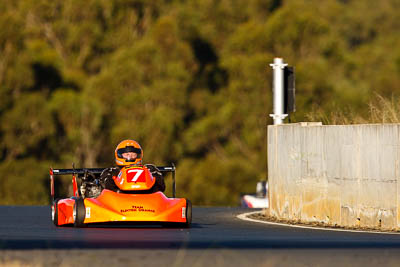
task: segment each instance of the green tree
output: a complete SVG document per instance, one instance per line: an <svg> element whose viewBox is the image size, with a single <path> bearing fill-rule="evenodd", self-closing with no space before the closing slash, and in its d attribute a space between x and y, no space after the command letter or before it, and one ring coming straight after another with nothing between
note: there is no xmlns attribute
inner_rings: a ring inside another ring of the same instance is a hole
<svg viewBox="0 0 400 267"><path fill-rule="evenodd" d="M347 123L397 121L396 102L400 94L399 0L372 1L302 0L197 1L91 0L87 1L67 0L21 0L0 2L0 204L46 204L48 200L48 166L67 168L74 162L77 167L104 167L113 164L113 151L118 142L126 138L134 138L143 145L146 161L164 165L174 161L177 165L178 193L192 199L194 204L215 205L237 205L241 193L252 193L258 180L267 178L266 165L267 159L266 126L272 122L268 115L272 110L271 89L272 71L269 65L277 55L296 68L296 112L290 116L292 122L314 119L330 123ZM66 193L67 179L60 179ZM25 191L24 197L17 197Z"/></svg>

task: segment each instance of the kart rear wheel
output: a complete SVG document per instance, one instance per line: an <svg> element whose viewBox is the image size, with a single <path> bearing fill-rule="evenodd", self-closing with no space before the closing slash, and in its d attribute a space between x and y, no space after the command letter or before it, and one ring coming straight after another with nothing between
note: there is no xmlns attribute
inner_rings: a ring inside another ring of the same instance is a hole
<svg viewBox="0 0 400 267"><path fill-rule="evenodd" d="M75 203L73 208L74 226L77 227L84 227L88 226L84 223L86 212L86 211L84 203L84 199L79 197L75 199Z"/></svg>
<svg viewBox="0 0 400 267"><path fill-rule="evenodd" d="M52 220L55 226L59 226L58 221L58 203L59 199L56 199L53 203L52 208L51 206L52 210Z"/></svg>

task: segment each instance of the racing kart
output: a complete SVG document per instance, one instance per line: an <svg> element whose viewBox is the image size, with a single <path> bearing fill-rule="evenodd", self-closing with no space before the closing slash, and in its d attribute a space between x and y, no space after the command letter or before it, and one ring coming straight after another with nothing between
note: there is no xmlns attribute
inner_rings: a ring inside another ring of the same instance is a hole
<svg viewBox="0 0 400 267"><path fill-rule="evenodd" d="M266 181L259 181L257 184L256 189L256 193L254 194L246 194L241 197L241 205L242 207L251 208L268 208L269 206L268 191L268 182Z"/></svg>
<svg viewBox="0 0 400 267"><path fill-rule="evenodd" d="M175 165L166 167L156 167L158 171L164 174L172 171L172 198L167 197L160 191L154 193L151 189L154 185L156 180L146 166L127 166L122 168L117 176L112 177L119 190L114 191L103 188L99 180L101 174L105 168L67 169L50 169L50 181L52 204L52 221L56 226L71 225L78 227L84 227L89 224L98 223L122 222L130 223L139 222L144 224L151 223L158 223L162 225L172 225L180 227L190 227L192 216L192 206L190 201L184 198L176 198L175 194ZM68 198L56 199L54 195L55 190L54 185L55 176L72 174L72 182L73 196Z"/></svg>

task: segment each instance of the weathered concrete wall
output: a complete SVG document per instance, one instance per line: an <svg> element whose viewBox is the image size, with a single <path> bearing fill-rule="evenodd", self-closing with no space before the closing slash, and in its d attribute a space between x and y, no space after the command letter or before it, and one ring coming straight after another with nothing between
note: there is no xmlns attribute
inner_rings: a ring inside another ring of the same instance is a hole
<svg viewBox="0 0 400 267"><path fill-rule="evenodd" d="M299 123L295 124L273 125L268 127L268 169L270 214L279 218L309 222L318 221L333 225L371 227L386 229L400 229L400 200L399 195L400 173L400 124L355 125L335 126L324 126L320 123Z"/></svg>

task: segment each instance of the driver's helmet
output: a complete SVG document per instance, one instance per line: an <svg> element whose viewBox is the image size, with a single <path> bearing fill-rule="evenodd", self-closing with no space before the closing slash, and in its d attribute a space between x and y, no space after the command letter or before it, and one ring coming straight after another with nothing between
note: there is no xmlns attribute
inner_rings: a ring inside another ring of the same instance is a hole
<svg viewBox="0 0 400 267"><path fill-rule="evenodd" d="M120 166L137 165L142 163L143 153L141 147L136 141L132 140L125 140L121 142L120 142L116 148L115 151L115 158L116 164Z"/></svg>

